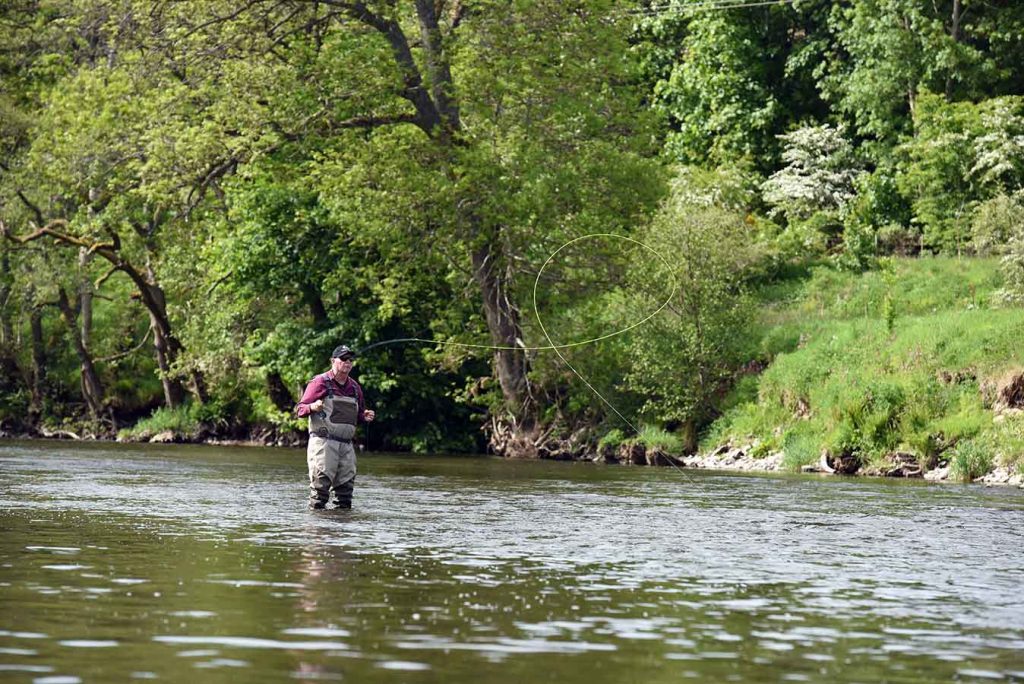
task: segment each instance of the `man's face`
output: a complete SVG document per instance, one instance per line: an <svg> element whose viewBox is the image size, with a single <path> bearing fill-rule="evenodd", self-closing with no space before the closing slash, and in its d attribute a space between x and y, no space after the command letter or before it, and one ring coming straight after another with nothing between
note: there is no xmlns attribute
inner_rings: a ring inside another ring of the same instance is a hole
<svg viewBox="0 0 1024 684"><path fill-rule="evenodd" d="M345 358L332 358L332 370L337 374L348 374L351 370L353 366L353 360L350 356Z"/></svg>

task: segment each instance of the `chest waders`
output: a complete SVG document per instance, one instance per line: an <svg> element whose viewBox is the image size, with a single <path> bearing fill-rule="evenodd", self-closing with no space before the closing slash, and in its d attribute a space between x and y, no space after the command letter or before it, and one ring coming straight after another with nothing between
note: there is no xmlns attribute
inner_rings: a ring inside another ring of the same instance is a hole
<svg viewBox="0 0 1024 684"><path fill-rule="evenodd" d="M334 491L337 508L351 508L356 472L356 457L352 439L355 433L358 411L358 401L353 397L334 395L329 382L327 392L321 412L309 413L309 440L307 450L307 459L310 481L310 507L323 509L329 501L330 491Z"/></svg>

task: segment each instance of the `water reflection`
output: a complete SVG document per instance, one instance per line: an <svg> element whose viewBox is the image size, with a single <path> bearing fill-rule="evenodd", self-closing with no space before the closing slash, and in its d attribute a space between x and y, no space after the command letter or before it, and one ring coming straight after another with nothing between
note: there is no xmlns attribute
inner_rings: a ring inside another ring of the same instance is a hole
<svg viewBox="0 0 1024 684"><path fill-rule="evenodd" d="M97 680L223 678L473 681L590 680L822 681L1024 679L1024 608L1019 591L1024 572L1019 532L1024 504L1020 491L898 483L696 474L686 481L658 471L463 459L364 458L359 509L352 512L306 512L301 459L289 451L78 447L31 445L0 445L0 586L5 606L0 623L0 671ZM241 466L253 479L241 501L224 506ZM59 502L52 497L53 478L65 483Z"/></svg>

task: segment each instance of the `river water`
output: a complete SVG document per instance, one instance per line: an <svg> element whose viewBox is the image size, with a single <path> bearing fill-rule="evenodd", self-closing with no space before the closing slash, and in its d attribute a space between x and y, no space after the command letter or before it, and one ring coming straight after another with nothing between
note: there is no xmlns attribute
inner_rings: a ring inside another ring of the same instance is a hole
<svg viewBox="0 0 1024 684"><path fill-rule="evenodd" d="M304 456L300 450L0 441L0 681L66 682L186 681L603 682L845 682L1024 681L1024 492L1015 489L873 480L735 474L439 456L362 455L353 512L307 512Z"/></svg>

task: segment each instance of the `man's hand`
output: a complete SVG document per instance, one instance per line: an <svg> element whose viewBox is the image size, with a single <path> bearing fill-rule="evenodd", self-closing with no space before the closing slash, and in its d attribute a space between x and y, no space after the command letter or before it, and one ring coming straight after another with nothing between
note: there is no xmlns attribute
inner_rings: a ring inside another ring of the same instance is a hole
<svg viewBox="0 0 1024 684"><path fill-rule="evenodd" d="M375 411L367 409L363 413L363 420L366 422L372 422L375 418Z"/></svg>
<svg viewBox="0 0 1024 684"><path fill-rule="evenodd" d="M323 408L324 403L322 399L319 399L309 404L308 407L311 413L315 413L321 411Z"/></svg>

